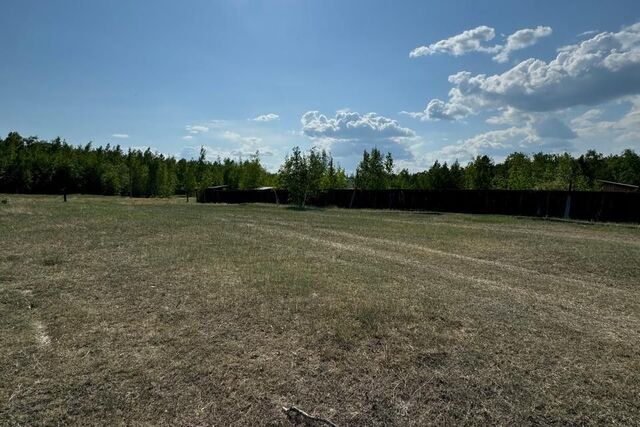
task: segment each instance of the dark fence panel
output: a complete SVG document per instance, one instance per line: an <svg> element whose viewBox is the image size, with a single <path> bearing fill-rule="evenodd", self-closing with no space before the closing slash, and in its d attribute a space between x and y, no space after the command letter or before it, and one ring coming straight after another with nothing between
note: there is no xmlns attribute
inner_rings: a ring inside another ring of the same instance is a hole
<svg viewBox="0 0 640 427"><path fill-rule="evenodd" d="M585 192L514 190L443 190L439 191L419 190L328 190L311 199L309 204L322 207L331 206L346 208L421 210L464 213L513 215L567 218L596 221L640 222L640 193L606 192ZM209 203L288 203L288 192L284 190L206 190L198 194L198 201Z"/></svg>

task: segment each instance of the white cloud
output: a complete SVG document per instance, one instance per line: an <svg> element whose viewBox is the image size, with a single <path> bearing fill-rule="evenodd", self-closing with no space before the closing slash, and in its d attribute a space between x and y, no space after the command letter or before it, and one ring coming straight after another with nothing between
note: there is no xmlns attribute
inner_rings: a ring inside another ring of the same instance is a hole
<svg viewBox="0 0 640 427"><path fill-rule="evenodd" d="M578 128L585 127L593 124L597 119L601 117L603 111L600 109L594 108L596 109L590 109L585 112L571 121L572 125L576 126Z"/></svg>
<svg viewBox="0 0 640 427"><path fill-rule="evenodd" d="M523 49L531 46L537 43L540 38L546 37L552 34L552 29L548 27L539 26L534 29L523 29L519 30L507 37L507 41L505 45L500 48L500 52L492 58L496 61L501 63L509 61L509 55L514 51Z"/></svg>
<svg viewBox="0 0 640 427"><path fill-rule="evenodd" d="M401 111L400 114L408 115L413 118L417 118L423 121L432 120L454 120L462 118L472 114L472 109L460 104L447 103L438 99L435 99L430 101L426 108L423 112L413 112Z"/></svg>
<svg viewBox="0 0 640 427"><path fill-rule="evenodd" d="M200 125L187 125L185 128L189 133L194 134L199 134L208 132L210 130L208 126Z"/></svg>
<svg viewBox="0 0 640 427"><path fill-rule="evenodd" d="M490 41L495 38L495 30L487 26L480 26L473 29L467 30L459 34L426 46L420 46L409 53L411 58L442 53L449 54L453 56L460 56L470 52L488 52L490 48L482 45L483 42Z"/></svg>
<svg viewBox="0 0 640 427"><path fill-rule="evenodd" d="M576 37L580 38L594 35L600 32L599 30L588 30L590 31L585 31L576 35L578 36Z"/></svg>
<svg viewBox="0 0 640 427"><path fill-rule="evenodd" d="M629 99L630 107L622 116L615 119L606 120L602 119L605 112L601 109L591 109L582 114L571 121L576 133L582 142L591 148L597 145L604 145L604 151L619 151L630 146L638 145L638 135L640 135L640 96L636 96Z"/></svg>
<svg viewBox="0 0 640 427"><path fill-rule="evenodd" d="M266 157L271 157L275 154L269 150L245 150L241 148L235 149L226 149L215 146L205 145L204 146L206 153L206 159L209 161L214 161L226 159L241 160L251 159L255 156L257 151L259 158L264 159ZM198 159L200 148L202 146L190 146L182 149L179 155L180 158L191 159Z"/></svg>
<svg viewBox="0 0 640 427"><path fill-rule="evenodd" d="M273 113L269 113L264 115L260 115L250 120L253 120L251 121L268 122L280 119L279 118L279 115Z"/></svg>
<svg viewBox="0 0 640 427"><path fill-rule="evenodd" d="M509 126L503 129L490 130L459 141L454 144L447 145L434 153L432 153L433 159L438 158L447 161L457 160L464 162L471 160L476 156L486 154L500 161L507 155L515 151L521 151L530 152L543 150L549 152L571 150L575 147L575 141L578 136L565 122L562 115L546 113L525 113L507 107L498 115L489 118L486 123Z"/></svg>
<svg viewBox="0 0 640 427"><path fill-rule="evenodd" d="M457 160L464 163L471 160L478 155L502 156L511 151L514 146L525 142L530 135L529 131L524 128L511 127L506 129L496 130L481 133L470 138L460 141L455 144L445 146L436 153L436 157L440 157L442 162L442 160L451 162Z"/></svg>
<svg viewBox="0 0 640 427"><path fill-rule="evenodd" d="M320 142L324 148L329 148L338 157L344 157L354 155L360 155L364 149L369 149L376 147L382 151L389 151L398 159L412 157L407 148L407 141L416 137L415 131L401 126L394 120L372 112L364 114L348 111L338 111L334 117L328 117L316 111L309 111L301 117L302 133L316 142Z"/></svg>
<svg viewBox="0 0 640 427"><path fill-rule="evenodd" d="M511 108L526 112L544 112L560 110L579 105L595 105L602 102L626 96L640 93L640 22L615 33L601 33L576 45L566 46L560 49L556 58L548 63L538 59L529 59L520 63L502 74L488 76L484 74L473 75L469 72L463 71L448 77L453 86L449 93L449 100L445 102L437 99L430 101L429 105L438 105L438 109L432 115L425 109L426 118L444 118L459 119L465 115L435 114L441 111L449 111L474 113L482 109Z"/></svg>
<svg viewBox="0 0 640 427"><path fill-rule="evenodd" d="M128 139L130 136L127 134L120 133L116 133L111 135L113 138L124 139Z"/></svg>
<svg viewBox="0 0 640 427"><path fill-rule="evenodd" d="M244 136L237 132L227 130L216 136L219 138L233 144L230 149L222 149L219 147L214 150L217 154L224 153L223 157L235 158L236 157L246 158L255 155L257 151L261 157L274 155L274 148L264 143L262 138L254 136Z"/></svg>
<svg viewBox="0 0 640 427"><path fill-rule="evenodd" d="M449 162L457 160L463 163L471 160L479 155L488 155L498 161L502 161L507 155L515 151L535 152L543 150L549 152L573 151L575 143L569 142L578 136L560 120L551 116L545 117L531 117L527 123L522 126L512 126L504 129L492 130L480 133L451 145L447 145L431 155L435 158Z"/></svg>
<svg viewBox="0 0 640 427"><path fill-rule="evenodd" d="M218 158L247 159L259 152L262 165L271 171L278 171L287 149L300 143L300 135L295 136L284 130L277 129L272 126L264 126L245 117L240 119L215 119L194 121L191 125L185 127L187 133L183 134L184 146L178 156L185 158L197 158L199 147L203 144L207 150L207 158L213 162Z"/></svg>
<svg viewBox="0 0 640 427"><path fill-rule="evenodd" d="M302 130L305 135L314 138L347 139L382 139L408 137L412 137L416 134L410 129L402 127L396 121L372 112L364 114L360 114L356 112L341 111L336 113L335 117L331 118L324 115L316 111L309 111L302 116L301 121L303 126Z"/></svg>
<svg viewBox="0 0 640 427"><path fill-rule="evenodd" d="M422 119L423 115L424 115L423 112L416 112L404 111L404 110L399 112L400 115L406 115L416 119Z"/></svg>
<svg viewBox="0 0 640 427"><path fill-rule="evenodd" d="M224 131L220 136L220 137L229 141L242 143L247 144L256 144L261 143L262 139L258 137L243 137L238 133L230 131Z"/></svg>
<svg viewBox="0 0 640 427"><path fill-rule="evenodd" d="M496 54L493 59L498 62L506 62L512 52L532 46L541 38L551 35L552 31L550 27L539 26L532 29L529 28L521 29L508 36L505 45L497 44L489 46L486 43L495 39L495 29L487 26L479 26L456 35L425 46L421 46L411 51L409 56L412 58L431 55L438 53L448 54L457 57L472 52L478 52Z"/></svg>

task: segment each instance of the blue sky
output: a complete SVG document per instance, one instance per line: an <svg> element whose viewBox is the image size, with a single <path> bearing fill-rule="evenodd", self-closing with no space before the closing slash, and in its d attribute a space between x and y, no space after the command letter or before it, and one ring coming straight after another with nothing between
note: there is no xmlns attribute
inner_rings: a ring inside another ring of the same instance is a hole
<svg viewBox="0 0 640 427"><path fill-rule="evenodd" d="M7 0L0 7L0 134L14 131L47 139L59 136L74 144L120 144L124 147L145 147L176 156L192 156L202 144L212 156L245 157L258 150L264 163L274 170L292 146L329 148L343 165L351 170L363 149L375 146L393 152L400 165L415 170L427 167L436 159L465 162L476 154L488 154L500 161L508 152L565 151L580 153L591 147L604 152L618 152L625 148L640 148L640 1L455 1L213 1L60 1Z"/></svg>

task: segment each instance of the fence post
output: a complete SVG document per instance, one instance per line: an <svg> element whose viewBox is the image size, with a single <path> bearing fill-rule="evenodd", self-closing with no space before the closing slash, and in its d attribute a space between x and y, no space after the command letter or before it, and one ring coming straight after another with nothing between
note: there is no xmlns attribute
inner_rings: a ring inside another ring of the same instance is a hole
<svg viewBox="0 0 640 427"><path fill-rule="evenodd" d="M564 217L564 219L569 219L570 217L571 202L572 184L572 179L569 184L569 191L567 195L565 206Z"/></svg>
<svg viewBox="0 0 640 427"><path fill-rule="evenodd" d="M352 194L351 201L350 199L349 209L351 209L354 202L355 194L356 190L354 187Z"/></svg>

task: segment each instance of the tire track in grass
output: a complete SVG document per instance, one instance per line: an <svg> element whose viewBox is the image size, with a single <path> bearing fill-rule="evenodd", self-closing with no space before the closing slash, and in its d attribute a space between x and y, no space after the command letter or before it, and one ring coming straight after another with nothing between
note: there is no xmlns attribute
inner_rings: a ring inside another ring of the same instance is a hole
<svg viewBox="0 0 640 427"><path fill-rule="evenodd" d="M536 300L556 309L558 318L568 319L568 324L575 327L576 321L590 326L591 330L598 331L617 341L625 340L618 333L620 329L617 325L611 325L612 322L625 324L623 331L640 330L640 319L605 310L591 304L577 303L571 298L542 294L532 289L509 285L504 281L498 281L452 271L448 269L431 264L426 264L419 260L409 258L405 255L372 248L368 246L338 242L334 240L311 236L306 234L249 220L238 224L252 229L281 235L318 244L335 249L360 254L437 274L442 278L462 281L477 286L481 290L492 289L504 294L508 293L511 298L515 297L519 303L525 305L525 300ZM344 232L336 232L332 230L322 230L330 231L337 236ZM342 237L353 237L350 232ZM283 223L279 225L292 226L290 224ZM629 322L634 325L630 329ZM597 332L589 332L597 336Z"/></svg>
<svg viewBox="0 0 640 427"><path fill-rule="evenodd" d="M373 237L368 237L353 233L331 229L316 225L315 227L327 233L342 237L368 242L372 242L387 246L390 245L406 249L419 251L442 257L445 257L501 269L514 273L537 276L553 280L559 280L582 286L602 286L603 284L591 282L579 279L547 273L525 267L515 265L498 261L484 259L428 247L416 244L393 240ZM271 224L286 227L290 227L292 222L287 222L262 218L262 221L270 222ZM297 222L298 225L309 225L305 223Z"/></svg>
<svg viewBox="0 0 640 427"><path fill-rule="evenodd" d="M337 230L320 226L316 226L315 228L329 234L349 239L362 241L364 243L376 243L385 247L391 246L412 251L418 251L445 258L454 259L479 265L495 268L512 273L521 275L528 279L535 277L538 282L541 278L550 281L557 281L580 287L581 288L594 290L601 294L605 293L615 295L628 301L632 301L636 294L629 290L612 286L605 283L596 281L592 281L544 272L529 268L498 261L479 258L455 253L416 244L403 242L397 240L363 236L359 234ZM287 226L288 224L282 221L271 221L275 224L281 226Z"/></svg>
<svg viewBox="0 0 640 427"><path fill-rule="evenodd" d="M410 266L440 274L444 278L450 278L490 286L502 290L506 288L513 291L526 294L530 294L530 292L521 288L508 286L503 282L455 272L432 264L426 264L419 260L409 258L405 255L372 248L365 245L355 245L317 237L311 236L307 234L279 228L250 221L239 224L250 228L289 237L319 244L340 250L363 254L374 258L378 258L397 263L401 265ZM352 237L350 233L336 232L332 230L322 230L332 234Z"/></svg>
<svg viewBox="0 0 640 427"><path fill-rule="evenodd" d="M636 295L628 290L606 285L606 283L591 281L543 272L529 268L493 260L489 260L455 253L411 243L373 237L368 237L353 233L331 229L328 224L311 224L300 221L285 221L273 219L263 218L258 222L252 217L235 216L236 221L240 219L257 226L262 226L264 222L279 226L278 230L289 228L293 225L311 227L326 233L352 240L359 240L365 243L376 243L385 247L393 246L397 248L423 252L428 254L490 267L524 276L528 279L534 276L537 280L541 278L550 281L558 281L588 289L594 290L600 293L613 294L628 301Z"/></svg>
<svg viewBox="0 0 640 427"><path fill-rule="evenodd" d="M463 223L456 221L444 221L436 219L429 221L414 221L407 219L387 218L388 212L369 211L358 212L351 210L349 213L353 216L366 220L375 222L377 221L410 225L431 226L444 226L495 233L516 234L520 234L526 236L541 236L564 240L587 240L606 243L621 244L640 247L640 234L635 238L619 236L597 236L587 233L593 230L584 230L585 233L576 232L576 230L559 230L556 232L551 231L547 228L539 227L537 223L530 227L525 227L513 224L507 224L507 227L491 227L484 225ZM313 212L313 214L318 216L337 219L344 219L350 217L341 213L323 212ZM412 215L410 213L400 211L395 213L399 215ZM465 214L444 213L443 215L457 216Z"/></svg>
<svg viewBox="0 0 640 427"><path fill-rule="evenodd" d="M481 225L476 225L442 221L425 222L402 220L387 218L380 218L379 221L415 225L433 225L474 230L494 233L519 234L526 236L541 236L559 239L587 240L615 244L621 244L640 247L640 239L633 240L624 238L597 236L563 232L556 233L538 228L534 228L516 227L510 226L506 228L494 227L489 227Z"/></svg>
<svg viewBox="0 0 640 427"><path fill-rule="evenodd" d="M395 211L347 210L347 216L341 212L313 211L310 213L316 216L334 219L346 219L355 217L361 219L374 222L378 221L385 222L411 225L430 226L443 226L496 233L519 234L526 236L541 236L565 240L571 239L576 240L588 240L606 243L623 244L638 247L640 247L640 235L636 238L628 238L621 236L596 236L589 234L576 233L575 231L558 230L558 232L550 231L535 224L531 227L518 226L514 224L507 224L508 228L494 227L490 227L483 225L469 224L465 223L436 220L430 221L413 221L409 219L386 218L391 211L399 215L411 215L411 212ZM442 215L463 215L465 214L444 213Z"/></svg>

